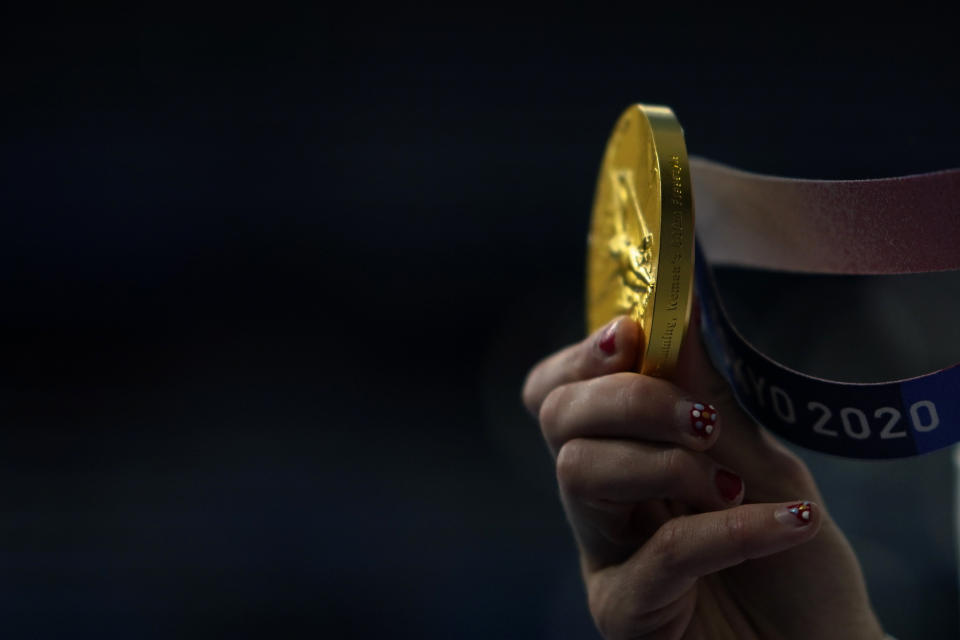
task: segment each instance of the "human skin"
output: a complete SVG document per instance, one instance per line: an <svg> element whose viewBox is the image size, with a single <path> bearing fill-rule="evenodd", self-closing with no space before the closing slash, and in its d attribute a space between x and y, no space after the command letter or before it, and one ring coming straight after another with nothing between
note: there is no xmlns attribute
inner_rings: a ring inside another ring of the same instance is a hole
<svg viewBox="0 0 960 640"><path fill-rule="evenodd" d="M555 460L560 497L577 541L590 612L604 638L687 638L880 639L885 636L869 602L860 566L846 538L832 520L805 464L750 420L739 408L726 384L706 357L699 336L699 314L695 312L672 381L637 374L642 336L636 323L620 317L583 341L540 361L529 373L523 391L524 405L539 421L546 442ZM714 406L719 416L711 433L695 429L694 403ZM809 510L797 506L809 500Z"/></svg>

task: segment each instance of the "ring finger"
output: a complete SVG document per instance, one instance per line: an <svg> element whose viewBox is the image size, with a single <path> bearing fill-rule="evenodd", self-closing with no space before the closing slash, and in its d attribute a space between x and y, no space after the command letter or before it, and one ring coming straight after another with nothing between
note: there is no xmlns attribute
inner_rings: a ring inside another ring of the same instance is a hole
<svg viewBox="0 0 960 640"><path fill-rule="evenodd" d="M561 386L548 395L540 409L540 425L551 449L555 454L565 442L574 438L625 438L662 443L672 443L698 451L706 451L716 442L720 430L719 413L713 405L690 398L682 389L665 380L632 373L617 373L586 381Z"/></svg>
<svg viewBox="0 0 960 640"><path fill-rule="evenodd" d="M645 532L633 526L636 505L656 500L670 499L687 505L697 511L715 511L735 506L742 501L744 490L742 479L704 454L673 446L666 446L623 440L579 438L568 441L560 450L557 459L557 475L562 497L579 540L588 559L594 566L616 561L625 552L636 546ZM661 522L649 523L656 528Z"/></svg>

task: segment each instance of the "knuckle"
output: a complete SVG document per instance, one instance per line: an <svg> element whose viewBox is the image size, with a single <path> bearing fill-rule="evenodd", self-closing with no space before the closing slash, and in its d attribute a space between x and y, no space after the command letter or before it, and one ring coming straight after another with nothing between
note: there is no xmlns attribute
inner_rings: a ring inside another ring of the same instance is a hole
<svg viewBox="0 0 960 640"><path fill-rule="evenodd" d="M581 495L588 491L588 484L585 471L589 467L588 456L589 456L587 442L581 439L573 439L563 444L558 452L556 462L556 471L558 484L563 490L572 495Z"/></svg>
<svg viewBox="0 0 960 640"><path fill-rule="evenodd" d="M556 388L549 393L543 401L539 408L538 415L539 423L543 434L547 441L551 443L555 441L556 437L557 428L568 391L566 385Z"/></svg>
<svg viewBox="0 0 960 640"><path fill-rule="evenodd" d="M521 396L523 404L529 413L533 416L537 416L540 408L540 400L535 383L536 380L539 376L542 365L538 365L531 369L528 373L524 383Z"/></svg>
<svg viewBox="0 0 960 640"><path fill-rule="evenodd" d="M749 557L750 545L752 529L750 525L751 523L744 510L740 509L732 509L724 512L723 529L731 548L738 558L745 559Z"/></svg>
<svg viewBox="0 0 960 640"><path fill-rule="evenodd" d="M615 400L620 411L622 419L626 422L644 421L647 404L647 397L649 393L649 384L647 378L641 375L633 374L622 374L618 376L621 383L618 388Z"/></svg>
<svg viewBox="0 0 960 640"><path fill-rule="evenodd" d="M663 493L671 486L686 482L692 476L691 471L692 462L690 454L686 451L678 447L672 447L661 450L658 455L658 469L654 479L659 493Z"/></svg>
<svg viewBox="0 0 960 640"><path fill-rule="evenodd" d="M681 516L669 520L660 527L653 540L655 554L659 565L668 571L672 571L683 565L684 556L683 552L685 539L689 535L686 524L688 518Z"/></svg>

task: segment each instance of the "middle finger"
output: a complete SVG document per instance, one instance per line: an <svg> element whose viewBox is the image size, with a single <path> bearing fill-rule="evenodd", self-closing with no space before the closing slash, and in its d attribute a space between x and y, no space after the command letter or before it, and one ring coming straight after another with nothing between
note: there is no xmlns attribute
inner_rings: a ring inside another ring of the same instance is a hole
<svg viewBox="0 0 960 640"><path fill-rule="evenodd" d="M659 443L672 443L697 451L706 451L716 442L720 429L719 415L714 405L691 398L680 388L668 381L639 374L623 372L561 386L548 395L540 409L540 422L544 437L555 455L564 443L574 438L624 438Z"/></svg>

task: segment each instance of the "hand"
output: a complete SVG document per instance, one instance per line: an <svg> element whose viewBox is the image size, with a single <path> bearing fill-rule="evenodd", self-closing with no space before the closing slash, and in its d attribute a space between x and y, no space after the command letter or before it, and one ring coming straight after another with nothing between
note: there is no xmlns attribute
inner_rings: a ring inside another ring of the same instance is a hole
<svg viewBox="0 0 960 640"><path fill-rule="evenodd" d="M880 639L885 637L869 603L860 567L846 539L826 511L807 466L742 413L725 382L708 361L700 340L698 318L694 314L673 382L637 374L641 333L636 323L621 317L589 338L542 361L528 375L523 394L526 408L537 418L555 460L561 499L578 543L591 614L605 638L727 638Z"/></svg>

